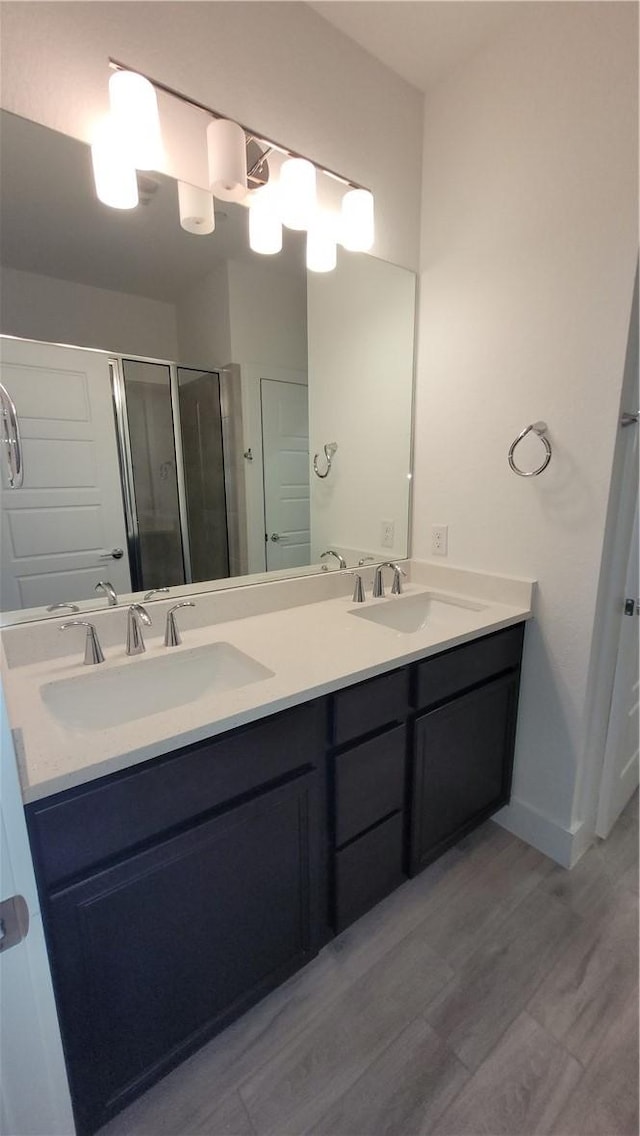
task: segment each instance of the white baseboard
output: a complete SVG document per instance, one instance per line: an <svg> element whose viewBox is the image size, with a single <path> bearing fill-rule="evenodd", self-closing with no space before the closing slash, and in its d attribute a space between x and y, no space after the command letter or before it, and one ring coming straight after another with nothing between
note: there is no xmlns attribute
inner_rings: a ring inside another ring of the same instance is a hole
<svg viewBox="0 0 640 1136"><path fill-rule="evenodd" d="M537 849L565 868L573 867L592 842L593 836L587 832L584 821L576 822L568 829L517 798L512 798L511 802L492 818L507 830Z"/></svg>

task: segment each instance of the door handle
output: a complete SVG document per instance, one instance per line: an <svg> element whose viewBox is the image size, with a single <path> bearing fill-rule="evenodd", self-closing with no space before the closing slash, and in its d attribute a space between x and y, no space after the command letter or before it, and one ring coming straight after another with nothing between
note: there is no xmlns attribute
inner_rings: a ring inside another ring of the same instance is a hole
<svg viewBox="0 0 640 1136"><path fill-rule="evenodd" d="M2 383L0 383L0 416L3 432L2 443L6 446L7 468L7 478L9 489L20 489L23 484L23 467L21 439L16 409L9 393Z"/></svg>
<svg viewBox="0 0 640 1136"><path fill-rule="evenodd" d="M29 912L27 904L23 896L15 895L0 903L0 952L5 951L16 945L26 938L29 928Z"/></svg>
<svg viewBox="0 0 640 1136"><path fill-rule="evenodd" d="M119 548L115 548L108 552L99 554L98 558L103 560L110 559L118 560L122 558L124 554L123 549Z"/></svg>
<svg viewBox="0 0 640 1136"><path fill-rule="evenodd" d="M279 534L277 533L272 533L270 539L273 542L279 542L281 538Z"/></svg>

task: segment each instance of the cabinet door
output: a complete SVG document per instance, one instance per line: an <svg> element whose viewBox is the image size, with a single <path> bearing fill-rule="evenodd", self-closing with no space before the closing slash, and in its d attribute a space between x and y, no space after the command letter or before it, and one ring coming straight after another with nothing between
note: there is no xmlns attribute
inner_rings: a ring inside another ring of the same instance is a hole
<svg viewBox="0 0 640 1136"><path fill-rule="evenodd" d="M418 718L415 723L414 748L411 868L412 875L434 859L452 843L508 801L510 789L519 675L515 672L484 685Z"/></svg>
<svg viewBox="0 0 640 1136"><path fill-rule="evenodd" d="M56 895L50 903L49 928L61 1019L72 1088L80 1131L93 1131L171 1066L308 960L315 951L316 909L315 774L310 774L178 835Z"/></svg>

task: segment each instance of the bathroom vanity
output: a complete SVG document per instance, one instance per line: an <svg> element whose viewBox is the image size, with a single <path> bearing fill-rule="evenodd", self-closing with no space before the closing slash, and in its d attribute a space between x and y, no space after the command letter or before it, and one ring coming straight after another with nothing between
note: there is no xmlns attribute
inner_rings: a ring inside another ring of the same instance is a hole
<svg viewBox="0 0 640 1136"><path fill-rule="evenodd" d="M324 944L509 800L526 607L468 606L476 631L425 639L425 630L404 634L360 620L346 597L278 615L285 641L287 620L301 632L307 619L322 620L335 649L347 654L342 675L298 693L294 705L277 711L259 699L277 679L277 661L259 652L273 676L253 685L253 720L186 743L134 762L98 776L87 749L84 776L76 770L71 788L50 792L52 782L28 791L27 819L40 891L78 1132L90 1134L196 1048L311 959ZM350 635L380 647L377 661L348 675ZM377 603L382 619L403 611L402 598L389 597ZM66 732L71 744L91 746L90 732ZM233 624L237 642L248 619ZM348 636L338 641L338 617ZM375 602L361 608L375 613Z"/></svg>

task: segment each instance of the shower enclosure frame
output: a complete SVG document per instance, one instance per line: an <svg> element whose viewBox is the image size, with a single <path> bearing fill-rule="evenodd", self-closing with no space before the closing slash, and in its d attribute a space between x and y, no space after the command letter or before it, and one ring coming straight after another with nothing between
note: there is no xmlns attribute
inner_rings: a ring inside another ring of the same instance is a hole
<svg viewBox="0 0 640 1136"><path fill-rule="evenodd" d="M193 576L182 436L182 426L179 399L178 370L191 370L216 375L220 386L223 367L212 365L199 367L147 356L111 352L108 356L123 499L132 590L137 591L144 589L140 538L135 490L134 473L124 371L124 361L152 364L168 368L173 441L176 467L176 480L181 549L185 584L193 583ZM224 473L223 479L226 505L226 459L223 436L221 438ZM228 557L228 525L225 518Z"/></svg>

